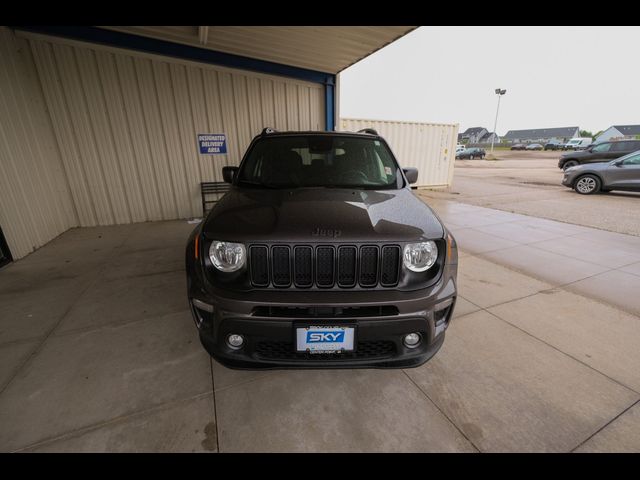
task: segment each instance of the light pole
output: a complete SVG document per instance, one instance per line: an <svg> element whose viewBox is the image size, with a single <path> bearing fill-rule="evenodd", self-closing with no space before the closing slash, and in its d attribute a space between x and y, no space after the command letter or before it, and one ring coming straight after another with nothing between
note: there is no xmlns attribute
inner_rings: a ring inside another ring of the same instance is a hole
<svg viewBox="0 0 640 480"><path fill-rule="evenodd" d="M493 154L494 148L494 141L496 134L497 122L499 110L501 96L505 94L506 93L506 89L501 89L499 88L494 90L498 97L498 102L495 120L494 124L494 128L492 137L491 146L491 154Z"/></svg>

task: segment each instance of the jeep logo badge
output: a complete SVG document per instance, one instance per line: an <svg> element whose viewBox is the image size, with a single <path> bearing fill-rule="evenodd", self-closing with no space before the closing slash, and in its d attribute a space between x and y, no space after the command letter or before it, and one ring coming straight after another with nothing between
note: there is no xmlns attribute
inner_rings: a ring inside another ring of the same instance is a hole
<svg viewBox="0 0 640 480"><path fill-rule="evenodd" d="M311 232L312 236L319 237L317 236L328 237L336 238L340 236L341 236L341 230L335 229L325 229L317 228Z"/></svg>

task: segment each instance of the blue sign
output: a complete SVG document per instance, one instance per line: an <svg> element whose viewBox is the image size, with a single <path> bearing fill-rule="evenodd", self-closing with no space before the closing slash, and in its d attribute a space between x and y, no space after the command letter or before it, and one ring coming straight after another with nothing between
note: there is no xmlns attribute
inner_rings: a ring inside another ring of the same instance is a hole
<svg viewBox="0 0 640 480"><path fill-rule="evenodd" d="M226 138L225 134L198 134L198 139L200 154L210 155L215 154L227 154L226 143Z"/></svg>

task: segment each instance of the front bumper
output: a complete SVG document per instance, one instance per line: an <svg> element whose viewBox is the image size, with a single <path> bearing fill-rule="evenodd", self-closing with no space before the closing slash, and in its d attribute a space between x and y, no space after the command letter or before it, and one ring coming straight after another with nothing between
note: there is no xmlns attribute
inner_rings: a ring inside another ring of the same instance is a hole
<svg viewBox="0 0 640 480"><path fill-rule="evenodd" d="M563 176L562 182L562 186L563 185L569 188L573 188L574 184L576 178L579 173L575 172L566 172L566 170Z"/></svg>
<svg viewBox="0 0 640 480"><path fill-rule="evenodd" d="M410 292L392 291L339 291L329 292L307 291L270 291L232 292L209 288L205 290L190 279L189 284L189 299L192 313L204 348L218 361L227 367L251 369L298 368L403 368L419 366L431 358L441 347L455 306L457 265L446 265L438 282L425 289ZM295 351L295 327L305 325L345 325L356 326L356 351L332 354L313 354ZM419 332L422 340L417 348L407 348L402 341L405 334ZM241 349L234 349L226 343L229 334L240 334L246 339ZM364 314L352 316L349 312L359 312Z"/></svg>

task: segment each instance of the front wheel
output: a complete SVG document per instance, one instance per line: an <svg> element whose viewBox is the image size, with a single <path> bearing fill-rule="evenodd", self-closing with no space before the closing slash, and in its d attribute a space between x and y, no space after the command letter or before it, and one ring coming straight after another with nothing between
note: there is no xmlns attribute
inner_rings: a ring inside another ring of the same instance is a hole
<svg viewBox="0 0 640 480"><path fill-rule="evenodd" d="M567 170L568 168L573 167L579 165L579 163L575 160L569 160L563 164L563 170Z"/></svg>
<svg viewBox="0 0 640 480"><path fill-rule="evenodd" d="M583 175L577 179L574 185L574 188L576 192L583 195L587 195L596 193L600 190L601 186L601 182L599 178L594 175Z"/></svg>

